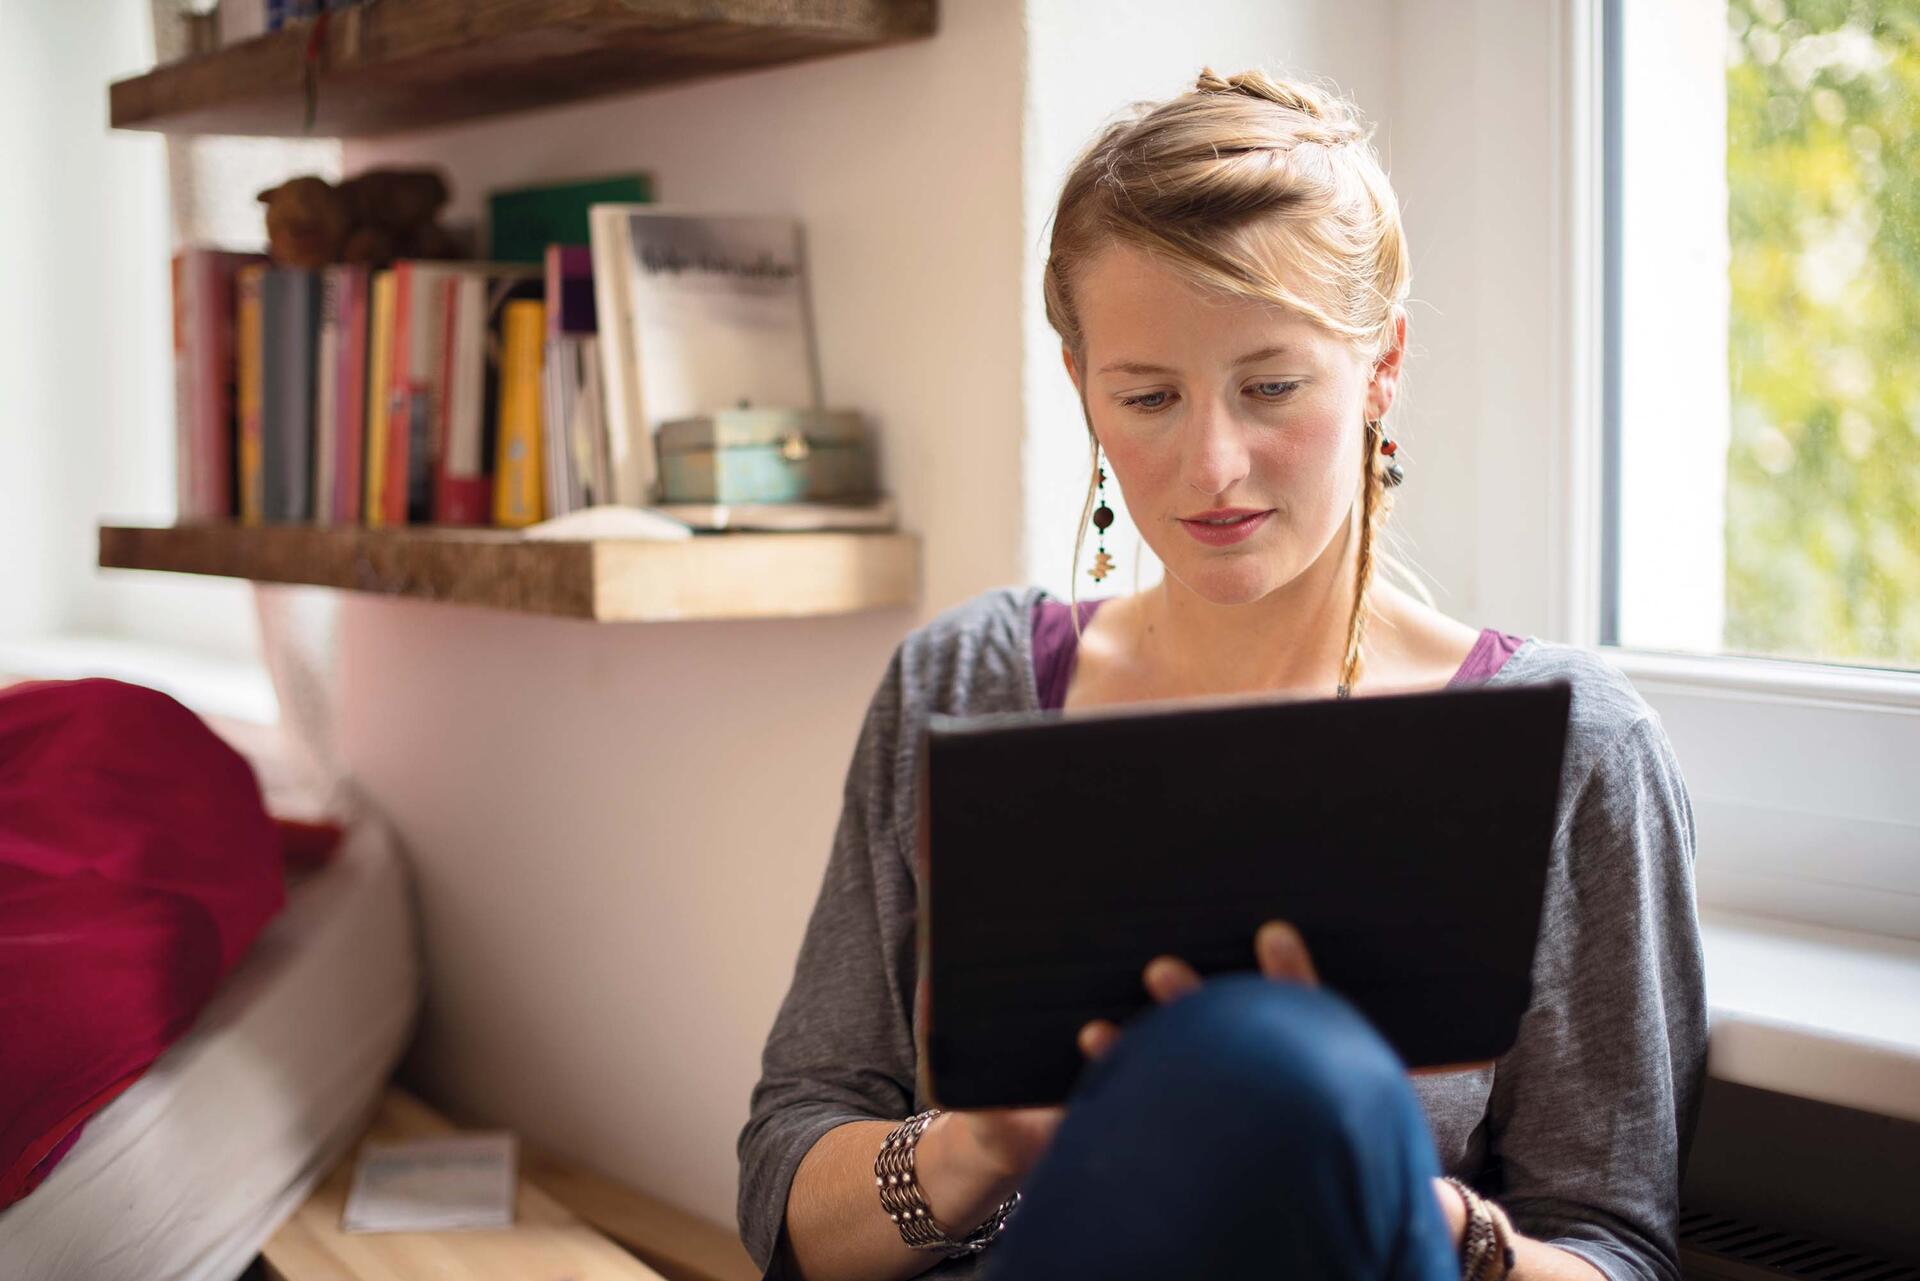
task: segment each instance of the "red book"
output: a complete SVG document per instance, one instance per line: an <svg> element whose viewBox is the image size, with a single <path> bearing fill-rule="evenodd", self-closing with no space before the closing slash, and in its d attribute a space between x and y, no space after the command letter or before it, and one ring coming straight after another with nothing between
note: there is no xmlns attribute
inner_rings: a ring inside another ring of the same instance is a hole
<svg viewBox="0 0 1920 1281"><path fill-rule="evenodd" d="M420 292L419 263L394 263L394 363L386 397L386 479L380 495L380 519L387 524L407 523L407 490L413 486L413 474L406 465L413 452L413 395L420 382L414 366L425 339L424 326L415 324L415 309Z"/></svg>
<svg viewBox="0 0 1920 1281"><path fill-rule="evenodd" d="M262 256L189 246L172 259L176 425L176 495L179 520L231 519L236 513L235 451L238 427L236 389L236 274L242 265L266 261Z"/></svg>

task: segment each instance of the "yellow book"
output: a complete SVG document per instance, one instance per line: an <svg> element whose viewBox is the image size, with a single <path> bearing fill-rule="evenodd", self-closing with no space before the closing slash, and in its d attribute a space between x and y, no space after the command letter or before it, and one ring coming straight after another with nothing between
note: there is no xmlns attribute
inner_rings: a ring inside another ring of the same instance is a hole
<svg viewBox="0 0 1920 1281"><path fill-rule="evenodd" d="M257 526L263 523L264 478L262 440L262 322L261 287L267 268L261 264L250 264L236 272L236 340L237 450L239 513L242 525Z"/></svg>
<svg viewBox="0 0 1920 1281"><path fill-rule="evenodd" d="M372 276L372 291L367 318L367 445L362 456L367 470L367 492L361 496L361 517L371 529L386 523L381 514L386 494L386 424L388 420L388 378L394 377L394 272L377 270Z"/></svg>
<svg viewBox="0 0 1920 1281"><path fill-rule="evenodd" d="M362 508L364 522L371 528L385 525L383 517L388 450L390 387L396 296L395 278L391 269L375 272L371 286L364 453L365 485Z"/></svg>
<svg viewBox="0 0 1920 1281"><path fill-rule="evenodd" d="M516 529L542 520L542 367L545 337L545 304L530 299L507 302L503 315L494 506L495 524Z"/></svg>

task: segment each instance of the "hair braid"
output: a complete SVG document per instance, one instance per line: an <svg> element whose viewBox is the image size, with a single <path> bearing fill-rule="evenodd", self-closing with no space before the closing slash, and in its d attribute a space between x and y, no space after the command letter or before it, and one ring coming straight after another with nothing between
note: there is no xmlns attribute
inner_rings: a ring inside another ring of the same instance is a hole
<svg viewBox="0 0 1920 1281"><path fill-rule="evenodd" d="M1377 461L1380 430L1378 420L1369 419L1363 432L1363 474L1360 540L1355 576L1355 593L1347 629L1347 642L1340 675L1340 685L1350 693L1362 668L1362 649L1369 610L1369 595L1375 573L1377 529L1388 505L1384 483Z"/></svg>

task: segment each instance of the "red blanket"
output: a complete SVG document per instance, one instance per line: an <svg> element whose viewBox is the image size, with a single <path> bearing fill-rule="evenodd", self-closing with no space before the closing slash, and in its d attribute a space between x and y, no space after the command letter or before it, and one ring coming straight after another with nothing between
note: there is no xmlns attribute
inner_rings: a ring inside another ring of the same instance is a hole
<svg viewBox="0 0 1920 1281"><path fill-rule="evenodd" d="M248 763L190 711L158 691L107 679L28 682L0 689L0 1208L35 1188L86 1119L134 1081L184 1031L284 900L279 837Z"/></svg>

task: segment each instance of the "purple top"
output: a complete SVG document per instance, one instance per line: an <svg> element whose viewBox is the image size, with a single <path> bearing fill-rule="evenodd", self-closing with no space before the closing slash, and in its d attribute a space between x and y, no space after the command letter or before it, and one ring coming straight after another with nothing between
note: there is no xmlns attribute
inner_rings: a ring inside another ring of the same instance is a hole
<svg viewBox="0 0 1920 1281"><path fill-rule="evenodd" d="M1032 621L1032 648L1039 706L1049 710L1061 710L1077 661L1077 639L1067 603L1043 599L1034 605ZM1449 687L1477 683L1491 677L1519 648L1524 638L1490 628L1483 629L1464 661L1449 682ZM1110 597L1078 602L1082 629L1088 623L1097 607Z"/></svg>

